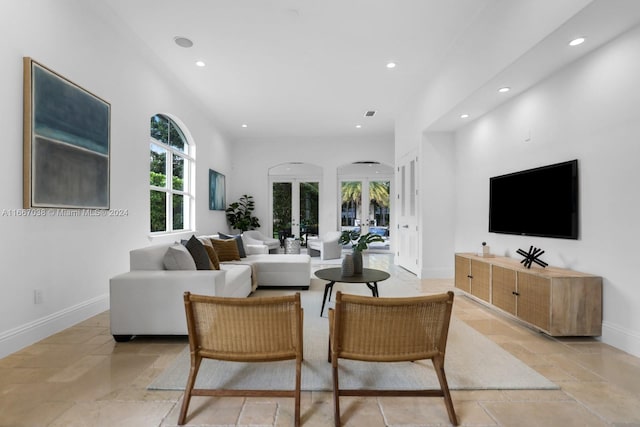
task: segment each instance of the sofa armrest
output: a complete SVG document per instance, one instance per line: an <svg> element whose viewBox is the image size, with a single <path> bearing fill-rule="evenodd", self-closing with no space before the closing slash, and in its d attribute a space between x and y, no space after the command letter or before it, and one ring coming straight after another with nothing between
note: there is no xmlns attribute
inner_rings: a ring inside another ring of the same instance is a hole
<svg viewBox="0 0 640 427"><path fill-rule="evenodd" d="M246 254L249 255L263 254L267 254L269 253L269 249L267 245L261 244L246 244Z"/></svg>
<svg viewBox="0 0 640 427"><path fill-rule="evenodd" d="M110 311L111 333L115 335L134 335L138 334L153 335L182 335L187 333L183 294L187 291L197 294L216 296L221 296L225 285L225 278L226 272L222 270L205 270L183 271L152 270L154 271L132 271L110 278Z"/></svg>

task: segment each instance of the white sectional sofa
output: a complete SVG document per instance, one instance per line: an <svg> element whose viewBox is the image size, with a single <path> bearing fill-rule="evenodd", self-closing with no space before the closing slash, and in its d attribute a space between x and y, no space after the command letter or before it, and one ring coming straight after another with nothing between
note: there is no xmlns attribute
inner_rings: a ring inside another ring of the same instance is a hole
<svg viewBox="0 0 640 427"><path fill-rule="evenodd" d="M130 251L130 271L110 279L110 311L111 333L116 341L127 341L135 335L187 335L187 330L183 298L184 292L188 291L196 294L232 297L248 297L258 286L267 287L294 287L307 290L310 284L310 256L303 255L268 254L268 248L255 245L248 245L247 257L238 261L220 262L220 270L165 270L164 257L172 244L161 244ZM255 274L254 281L251 274Z"/></svg>

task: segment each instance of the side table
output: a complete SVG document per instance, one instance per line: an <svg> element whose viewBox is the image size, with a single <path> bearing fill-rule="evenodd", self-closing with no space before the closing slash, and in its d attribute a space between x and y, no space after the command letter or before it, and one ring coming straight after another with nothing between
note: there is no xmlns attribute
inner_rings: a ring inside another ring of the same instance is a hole
<svg viewBox="0 0 640 427"><path fill-rule="evenodd" d="M336 282L349 283L361 283L366 285L371 291L373 297L379 297L377 283L387 279L391 276L389 273L381 270L366 268L364 268L362 273L351 276L342 276L342 268L328 268L315 271L315 275L320 279L328 281L328 282L325 286L320 316L322 316L327 298L330 300L333 287Z"/></svg>

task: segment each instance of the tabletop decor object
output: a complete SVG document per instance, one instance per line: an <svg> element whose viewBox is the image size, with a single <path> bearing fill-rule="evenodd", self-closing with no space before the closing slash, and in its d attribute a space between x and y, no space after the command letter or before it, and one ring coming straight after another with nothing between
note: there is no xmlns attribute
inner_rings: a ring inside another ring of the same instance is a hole
<svg viewBox="0 0 640 427"><path fill-rule="evenodd" d="M352 230L344 230L340 238L339 243L343 244L352 244L353 256L354 274L358 274L362 273L363 269L362 251L366 250L369 244L375 242L381 242L385 240L381 236L373 233L368 233L361 235L359 230L354 229Z"/></svg>
<svg viewBox="0 0 640 427"><path fill-rule="evenodd" d="M346 277L350 277L354 275L354 262L352 254L345 254L344 258L342 260L342 267L341 265L342 276Z"/></svg>
<svg viewBox="0 0 640 427"><path fill-rule="evenodd" d="M539 258L545 251L541 249L530 246L529 252L525 252L524 250L520 249L517 250L517 253L523 256L524 258L521 262L526 268L530 268L534 262L544 268L548 266L547 263L539 259Z"/></svg>

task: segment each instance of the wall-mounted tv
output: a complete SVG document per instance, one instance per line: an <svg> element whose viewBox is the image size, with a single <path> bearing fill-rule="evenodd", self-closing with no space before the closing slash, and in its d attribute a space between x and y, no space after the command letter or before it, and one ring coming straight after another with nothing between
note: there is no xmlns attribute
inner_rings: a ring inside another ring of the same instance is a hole
<svg viewBox="0 0 640 427"><path fill-rule="evenodd" d="M566 162L554 164L490 178L489 232L571 239L578 239L579 220L578 191L578 160L572 160Z"/></svg>

